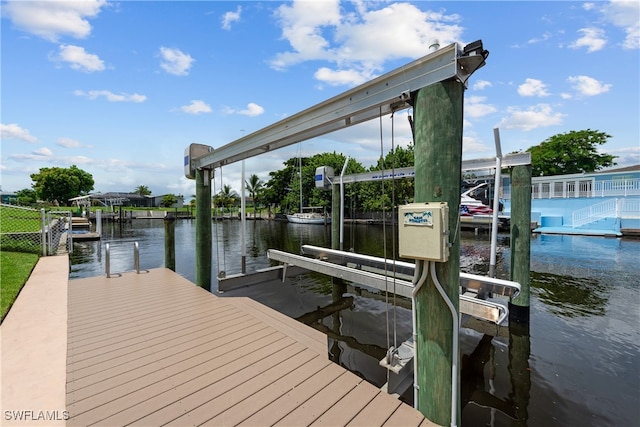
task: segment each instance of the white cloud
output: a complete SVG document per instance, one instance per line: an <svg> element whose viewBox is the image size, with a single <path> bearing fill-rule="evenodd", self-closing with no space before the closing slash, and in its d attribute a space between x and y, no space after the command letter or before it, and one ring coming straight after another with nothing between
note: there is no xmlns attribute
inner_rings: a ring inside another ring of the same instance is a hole
<svg viewBox="0 0 640 427"><path fill-rule="evenodd" d="M241 16L242 8L241 6L238 6L235 12L231 12L231 11L225 13L222 18L222 28L226 30L230 30L231 29L231 25L233 22L237 22L239 21Z"/></svg>
<svg viewBox="0 0 640 427"><path fill-rule="evenodd" d="M195 115L203 113L210 113L212 110L210 106L201 100L192 100L189 105L185 105L180 107L181 110L186 113Z"/></svg>
<svg viewBox="0 0 640 427"><path fill-rule="evenodd" d="M107 5L106 0L86 0L82 1L12 1L2 2L3 16L8 16L16 27L55 43L62 36L70 36L76 38L85 38L91 33L91 26L87 18L93 18L97 16L103 7Z"/></svg>
<svg viewBox="0 0 640 427"><path fill-rule="evenodd" d="M498 110L493 105L484 103L487 97L477 96L472 96L468 97L465 97L464 113L466 117L476 118L481 117L495 112Z"/></svg>
<svg viewBox="0 0 640 427"><path fill-rule="evenodd" d="M74 95L79 96L87 97L89 99L96 99L100 97L104 97L106 99L110 102L129 102L140 103L145 101L148 97L136 93L132 94L123 93L117 94L107 90L92 90L87 92L80 90L74 91Z"/></svg>
<svg viewBox="0 0 640 427"><path fill-rule="evenodd" d="M361 84L371 79L373 76L366 71L360 71L355 69L345 70L332 70L326 67L321 67L314 73L314 77L321 82L332 86L345 85L351 85L353 86Z"/></svg>
<svg viewBox="0 0 640 427"><path fill-rule="evenodd" d="M0 124L0 139L16 139L21 140L27 142L33 143L37 142L37 138L30 134L29 130L21 128L19 125L14 123L15 124Z"/></svg>
<svg viewBox="0 0 640 427"><path fill-rule="evenodd" d="M277 13L282 30L282 37L289 42L292 49L278 54L270 62L271 67L280 70L304 61L321 60L336 63L335 68L323 67L314 74L324 83L332 85L345 84L356 84L364 76L372 76L379 72L386 61L402 58L417 58L425 55L431 42L436 38L442 46L460 40L462 28L456 24L461 20L457 15L446 15L435 12L425 12L410 3L394 3L377 10L367 9L381 4L377 2L354 2L355 10L341 15L339 1L296 1L278 8Z"/></svg>
<svg viewBox="0 0 640 427"><path fill-rule="evenodd" d="M626 147L622 148L614 149L599 150L599 152L605 152L612 155L618 156L615 160L619 168L620 167L630 166L640 164L640 146L633 147Z"/></svg>
<svg viewBox="0 0 640 427"><path fill-rule="evenodd" d="M188 54L183 53L182 50L162 47L160 49L160 54L162 58L161 66L167 73L175 75L188 75L190 68L195 60Z"/></svg>
<svg viewBox="0 0 640 427"><path fill-rule="evenodd" d="M487 153L491 151L491 148L484 144L479 141L476 135L463 136L463 156L470 154L476 155L478 153Z"/></svg>
<svg viewBox="0 0 640 427"><path fill-rule="evenodd" d="M621 28L625 31L626 36L622 46L626 49L640 49L640 21L637 16L640 16L640 2L634 1L613 0L602 7L602 12L607 20L614 25Z"/></svg>
<svg viewBox="0 0 640 427"><path fill-rule="evenodd" d="M88 53L82 47L70 45L59 45L59 52L57 56L53 58L55 60L69 63L71 68L76 70L88 72L103 71L105 67L104 63L97 55Z"/></svg>
<svg viewBox="0 0 640 427"><path fill-rule="evenodd" d="M475 82L472 87L473 90L482 90L488 87L492 87L492 83L488 81L484 80L479 80Z"/></svg>
<svg viewBox="0 0 640 427"><path fill-rule="evenodd" d="M46 147L41 147L32 153L38 156L40 156L49 157L53 155L53 152L49 149Z"/></svg>
<svg viewBox="0 0 640 427"><path fill-rule="evenodd" d="M583 35L574 42L569 45L570 48L577 49L583 47L587 47L587 52L591 53L602 49L606 45L607 41L605 37L605 32L601 29L590 27L592 28L583 28L577 31Z"/></svg>
<svg viewBox="0 0 640 427"><path fill-rule="evenodd" d="M249 103L245 109L241 110L237 110L227 106L223 107L223 112L228 115L235 114L243 115L252 117L260 115L264 113L264 108L256 103Z"/></svg>
<svg viewBox="0 0 640 427"><path fill-rule="evenodd" d="M572 86L580 95L587 96L593 96L608 92L612 85L610 84L605 84L589 76L580 75L578 76L571 76L566 80L573 85Z"/></svg>
<svg viewBox="0 0 640 427"><path fill-rule="evenodd" d="M71 139L72 138L60 137L56 142L57 145L67 148L78 148L84 146L79 141Z"/></svg>
<svg viewBox="0 0 640 427"><path fill-rule="evenodd" d="M551 126L561 124L565 115L553 111L551 106L547 104L539 104L523 110L517 107L509 107L507 110L508 116L502 119L498 127L508 129L519 129L525 131L529 131L539 127Z"/></svg>
<svg viewBox="0 0 640 427"><path fill-rule="evenodd" d="M527 43L530 44L534 44L545 41L550 39L552 35L548 32L545 32L541 37L529 39Z"/></svg>
<svg viewBox="0 0 640 427"><path fill-rule="evenodd" d="M550 95L547 91L546 85L540 80L529 78L527 78L523 84L518 87L518 94L522 96L526 96L528 97L533 96L542 97Z"/></svg>
<svg viewBox="0 0 640 427"><path fill-rule="evenodd" d="M264 108L261 106L257 104L253 103L249 103L246 109L238 111L238 114L243 115L249 116L251 117L258 116L264 113Z"/></svg>

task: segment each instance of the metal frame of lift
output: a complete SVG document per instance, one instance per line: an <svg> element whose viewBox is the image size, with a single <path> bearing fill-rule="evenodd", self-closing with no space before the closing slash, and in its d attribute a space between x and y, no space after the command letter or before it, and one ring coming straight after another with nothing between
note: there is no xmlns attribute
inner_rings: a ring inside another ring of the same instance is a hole
<svg viewBox="0 0 640 427"><path fill-rule="evenodd" d="M352 282L379 290L410 298L414 287L409 278L413 276L415 264L309 245L302 245L302 252L314 258L272 249L267 250L267 258L283 263L284 272L282 276L284 282L287 267L292 266L320 273ZM460 285L462 289L459 301L459 313L501 325L508 315L508 308L501 304L481 298L487 295L500 295L513 298L520 294L520 284L516 282L460 272ZM413 382L413 360L415 356L413 339L409 338L396 349L390 349L386 357L378 363L390 371L389 380L382 388L385 392L398 396L404 392Z"/></svg>

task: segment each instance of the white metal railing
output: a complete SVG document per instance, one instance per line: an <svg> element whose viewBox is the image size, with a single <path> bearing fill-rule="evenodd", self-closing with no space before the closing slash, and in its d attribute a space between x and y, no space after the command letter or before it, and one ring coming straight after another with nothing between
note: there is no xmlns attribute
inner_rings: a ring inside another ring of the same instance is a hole
<svg viewBox="0 0 640 427"><path fill-rule="evenodd" d="M572 213L572 227L577 227L591 223L601 219L607 218L618 217L618 199L611 199L603 202L599 203L577 210Z"/></svg>
<svg viewBox="0 0 640 427"><path fill-rule="evenodd" d="M594 196L604 197L607 196L623 196L640 195L640 178L636 178L634 179L624 179L600 181L597 182L594 190Z"/></svg>
<svg viewBox="0 0 640 427"><path fill-rule="evenodd" d="M543 180L540 177L532 179L532 199L538 199L594 197L616 197L635 196L640 195L640 178L626 179L617 179L598 181L591 179L575 179L575 178L564 180ZM510 199L510 186L504 186L501 191L501 198L506 199Z"/></svg>
<svg viewBox="0 0 640 427"><path fill-rule="evenodd" d="M618 204L618 208L617 217L621 218L630 219L640 219L640 199L620 199Z"/></svg>

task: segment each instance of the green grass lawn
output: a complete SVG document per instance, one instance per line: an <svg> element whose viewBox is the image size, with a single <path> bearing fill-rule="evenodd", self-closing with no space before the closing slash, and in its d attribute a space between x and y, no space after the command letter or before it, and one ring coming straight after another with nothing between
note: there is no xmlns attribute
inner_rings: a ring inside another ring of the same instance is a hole
<svg viewBox="0 0 640 427"><path fill-rule="evenodd" d="M0 275L1 293L0 303L1 319L3 320L21 289L26 282L37 262L39 258L39 255L28 253L0 251Z"/></svg>
<svg viewBox="0 0 640 427"><path fill-rule="evenodd" d="M2 206L0 209L0 232L4 233L19 232L37 232L42 229L41 213L37 211L15 207Z"/></svg>

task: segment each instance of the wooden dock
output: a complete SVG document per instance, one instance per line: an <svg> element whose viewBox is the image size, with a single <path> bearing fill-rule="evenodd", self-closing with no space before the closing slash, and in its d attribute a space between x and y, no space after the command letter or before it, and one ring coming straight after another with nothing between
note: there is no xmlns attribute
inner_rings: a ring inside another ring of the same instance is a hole
<svg viewBox="0 0 640 427"><path fill-rule="evenodd" d="M97 277L69 281L68 308L66 407L70 417L66 425L299 425L434 426L419 413L361 378L328 360L326 335L247 298L217 297L167 269L154 269L145 274L126 273L116 278Z"/></svg>

